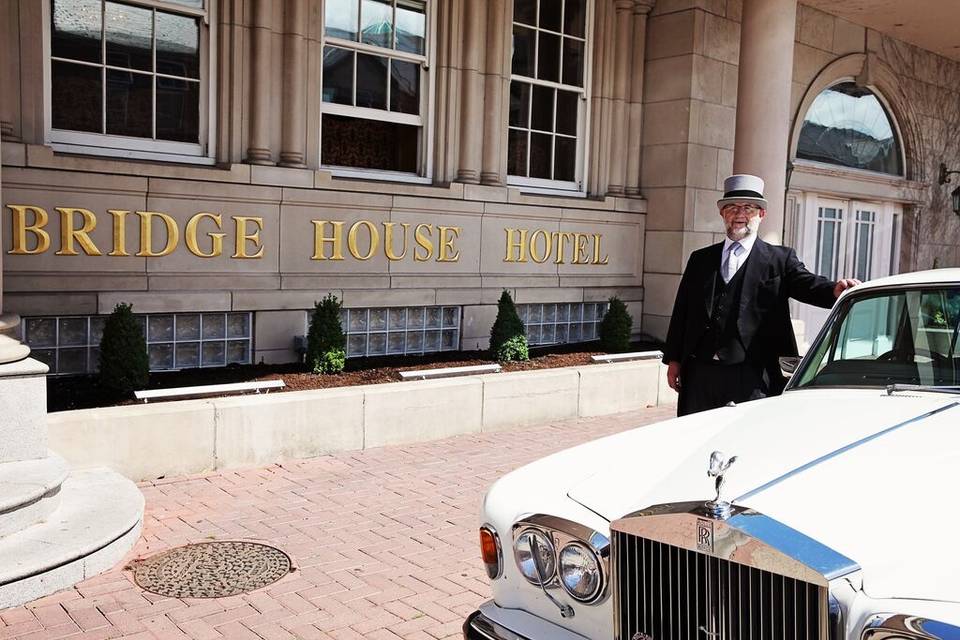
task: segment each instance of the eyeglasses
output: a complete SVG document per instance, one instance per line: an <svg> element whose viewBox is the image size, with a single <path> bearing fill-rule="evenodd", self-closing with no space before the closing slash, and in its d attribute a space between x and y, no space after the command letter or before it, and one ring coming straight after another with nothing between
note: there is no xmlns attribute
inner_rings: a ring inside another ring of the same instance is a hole
<svg viewBox="0 0 960 640"><path fill-rule="evenodd" d="M754 204L727 204L721 209L721 213L730 215L742 212L748 216L756 215L761 211L760 207Z"/></svg>

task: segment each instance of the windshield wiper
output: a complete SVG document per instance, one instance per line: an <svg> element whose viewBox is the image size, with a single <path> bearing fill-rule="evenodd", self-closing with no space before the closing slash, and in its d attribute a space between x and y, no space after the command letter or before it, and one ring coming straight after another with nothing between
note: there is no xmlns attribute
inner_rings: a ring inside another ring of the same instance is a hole
<svg viewBox="0 0 960 640"><path fill-rule="evenodd" d="M901 384L892 384L886 386L887 395L891 395L896 392L901 391L916 391L951 394L960 394L960 386L947 386L925 385Z"/></svg>

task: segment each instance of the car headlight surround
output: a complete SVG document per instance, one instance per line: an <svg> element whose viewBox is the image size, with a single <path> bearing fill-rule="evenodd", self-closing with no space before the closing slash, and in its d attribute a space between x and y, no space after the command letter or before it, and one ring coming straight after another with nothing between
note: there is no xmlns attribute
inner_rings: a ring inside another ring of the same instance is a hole
<svg viewBox="0 0 960 640"><path fill-rule="evenodd" d="M595 552L586 545L580 542L571 542L563 547L558 556L558 576L564 589L572 598L582 603L594 602L603 591L603 573L600 561Z"/></svg>
<svg viewBox="0 0 960 640"><path fill-rule="evenodd" d="M553 543L548 535L543 531L534 527L528 527L523 530L514 539L514 556L518 569L527 581L536 586L541 586L541 573L545 584L549 584L556 574L556 553ZM540 564L539 571L537 565L538 560Z"/></svg>
<svg viewBox="0 0 960 640"><path fill-rule="evenodd" d="M551 573L543 587L548 590L562 590L576 602L589 605L598 605L610 594L607 585L609 572L610 542L607 536L581 523L545 514L532 514L513 524L512 530L514 559L519 570L526 580L536 587L540 587L535 567L529 554L529 540L536 540L540 549L554 549L552 566L543 567ZM561 565L561 556L565 550L569 566L565 576ZM536 532L537 538L525 537L530 532ZM571 545L579 545L568 550Z"/></svg>

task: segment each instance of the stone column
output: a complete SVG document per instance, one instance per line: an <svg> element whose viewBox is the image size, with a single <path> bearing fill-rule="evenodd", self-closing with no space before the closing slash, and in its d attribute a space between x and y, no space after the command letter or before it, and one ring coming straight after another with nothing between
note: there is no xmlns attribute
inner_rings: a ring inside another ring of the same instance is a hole
<svg viewBox="0 0 960 640"><path fill-rule="evenodd" d="M507 133L508 109L503 97L509 95L509 71L510 60L505 55L507 38L511 37L507 12L509 3L504 0L489 0L487 16L487 45L484 84L484 127L482 159L481 182L486 185L501 186L505 184L506 166L506 155L504 151Z"/></svg>
<svg viewBox="0 0 960 640"><path fill-rule="evenodd" d="M628 126L625 187L624 191L627 196L640 196L640 161L642 153L641 137L642 133L642 114L647 18L656 0L638 0L634 6L632 21L632 51L629 82L629 101L627 105L627 114Z"/></svg>
<svg viewBox="0 0 960 640"><path fill-rule="evenodd" d="M785 187L790 119L790 103L797 0L744 0L742 14L734 159L734 172L758 175L765 180L765 195L769 203L766 218L761 228L761 238L779 245L783 236Z"/></svg>
<svg viewBox="0 0 960 640"><path fill-rule="evenodd" d="M306 129L306 117L307 113L306 94L307 81L306 70L307 65L305 35L307 27L306 0L286 0L284 5L283 66L283 99L282 142L279 165L291 167L305 167Z"/></svg>
<svg viewBox="0 0 960 640"><path fill-rule="evenodd" d="M255 0L252 4L253 18L250 58L251 62L250 115L247 156L246 161L251 164L273 165L271 145L271 82L272 24L273 0Z"/></svg>
<svg viewBox="0 0 960 640"><path fill-rule="evenodd" d="M457 181L479 184L482 161L484 109L484 78L482 74L484 49L486 45L485 39L486 3L477 1L468 1L466 5L462 67L462 103L460 127L460 154Z"/></svg>
<svg viewBox="0 0 960 640"><path fill-rule="evenodd" d="M624 132L628 131L628 122L626 102L629 90L628 66L631 61L632 10L634 6L633 0L615 0L615 40L612 100L611 105L612 131ZM629 138L625 139L620 136L611 136L609 152L610 156L608 194L618 196L625 195L626 164L627 150Z"/></svg>

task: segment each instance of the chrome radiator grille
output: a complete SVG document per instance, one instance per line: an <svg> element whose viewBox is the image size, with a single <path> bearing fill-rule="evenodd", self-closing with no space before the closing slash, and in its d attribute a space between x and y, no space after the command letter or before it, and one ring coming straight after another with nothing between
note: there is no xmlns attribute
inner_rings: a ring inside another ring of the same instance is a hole
<svg viewBox="0 0 960 640"><path fill-rule="evenodd" d="M825 620L827 589L814 584L694 551L614 530L612 540L613 591L615 618L615 638L621 640L826 640Z"/></svg>

